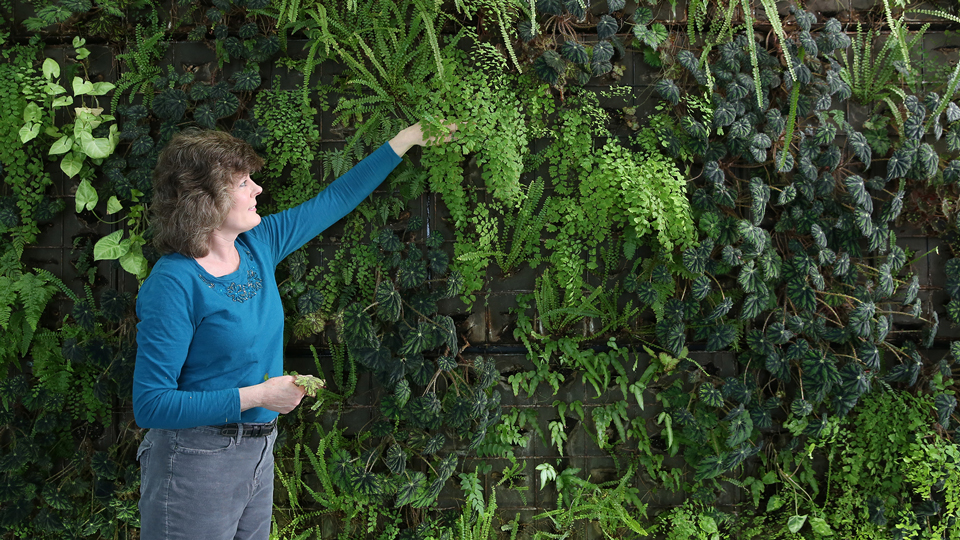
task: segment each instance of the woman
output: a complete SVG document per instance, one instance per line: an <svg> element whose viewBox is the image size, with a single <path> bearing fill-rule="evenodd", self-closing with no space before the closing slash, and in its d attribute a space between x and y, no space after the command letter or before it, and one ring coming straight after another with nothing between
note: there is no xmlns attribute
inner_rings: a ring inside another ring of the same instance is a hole
<svg viewBox="0 0 960 540"><path fill-rule="evenodd" d="M280 261L351 211L385 179L408 149L426 142L419 124L408 127L311 200L285 212L261 218L257 213L256 200L263 190L249 176L261 168L262 161L248 144L223 132L193 130L175 136L161 153L154 175L154 201L151 208L156 244L164 253L141 288L137 301L138 345L133 394L135 419L140 427L150 428L137 454L141 467L141 539L268 539L271 522L273 486L273 451L277 413L289 413L300 403L305 391L282 373L283 312L274 272Z"/></svg>

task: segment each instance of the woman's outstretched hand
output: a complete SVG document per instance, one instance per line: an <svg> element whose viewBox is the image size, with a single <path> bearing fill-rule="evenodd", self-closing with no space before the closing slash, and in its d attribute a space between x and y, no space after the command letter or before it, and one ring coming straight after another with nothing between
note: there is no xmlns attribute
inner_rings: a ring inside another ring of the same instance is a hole
<svg viewBox="0 0 960 540"><path fill-rule="evenodd" d="M294 383L295 377L288 375L270 378L264 382L253 386L240 388L241 411L256 407L260 407L285 414L291 412L301 401L305 394L305 390Z"/></svg>
<svg viewBox="0 0 960 540"><path fill-rule="evenodd" d="M398 156L403 156L408 150L414 146L423 146L427 144L431 144L436 141L436 137L427 137L424 133L421 124L417 123L406 128L389 141L390 146ZM454 122L443 125L450 131L442 141L447 143L453 139L453 133L457 131L458 127Z"/></svg>

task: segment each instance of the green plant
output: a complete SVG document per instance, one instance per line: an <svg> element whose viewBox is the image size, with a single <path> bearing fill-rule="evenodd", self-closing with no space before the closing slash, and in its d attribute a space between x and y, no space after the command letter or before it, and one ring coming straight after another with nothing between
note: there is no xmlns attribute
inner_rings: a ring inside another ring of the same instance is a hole
<svg viewBox="0 0 960 540"><path fill-rule="evenodd" d="M898 67L903 61L902 57L897 57L902 53L898 47L897 38L888 35L879 52L874 55L874 40L880 36L872 27L864 33L862 25L858 24L858 29L851 53L852 60L848 60L846 53L840 57L844 65L840 73L844 81L850 85L853 98L861 104L871 104L889 97L894 94L905 97L899 83L902 77L898 75ZM907 45L909 50L913 49L922 38L924 32L917 33Z"/></svg>
<svg viewBox="0 0 960 540"><path fill-rule="evenodd" d="M584 533L577 530L587 522L596 523L604 537L611 539L620 537L625 531L641 536L646 536L651 533L636 519L645 517L647 505L640 500L637 488L628 485L633 471L629 469L622 479L598 484L578 478L575 470L568 474L566 469L558 477L554 472L553 479L557 482L561 501L558 508L534 516L533 521L549 520L554 532L538 531L532 536L537 539L555 539L578 538Z"/></svg>

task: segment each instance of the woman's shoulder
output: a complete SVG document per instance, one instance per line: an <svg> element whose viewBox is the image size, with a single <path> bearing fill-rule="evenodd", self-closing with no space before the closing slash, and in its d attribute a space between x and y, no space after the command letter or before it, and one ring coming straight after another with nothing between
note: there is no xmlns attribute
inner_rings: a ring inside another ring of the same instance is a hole
<svg viewBox="0 0 960 540"><path fill-rule="evenodd" d="M185 284L195 272L195 262L191 259L177 253L171 253L162 256L154 265L140 289L141 294L155 290L184 289Z"/></svg>

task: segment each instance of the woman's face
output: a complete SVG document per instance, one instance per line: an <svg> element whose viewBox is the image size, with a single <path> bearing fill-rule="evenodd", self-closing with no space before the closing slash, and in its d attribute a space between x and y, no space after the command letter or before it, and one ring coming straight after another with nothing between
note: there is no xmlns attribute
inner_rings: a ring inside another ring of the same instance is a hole
<svg viewBox="0 0 960 540"><path fill-rule="evenodd" d="M237 234L248 231L260 223L261 219L256 210L256 197L264 190L250 178L248 172L234 177L233 196L233 205L219 230L224 233Z"/></svg>

